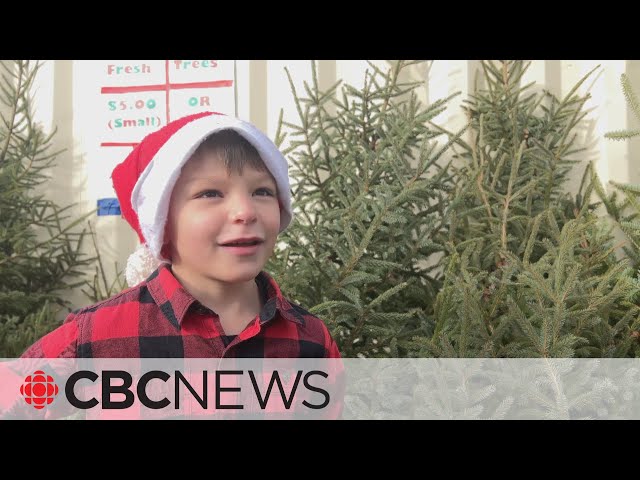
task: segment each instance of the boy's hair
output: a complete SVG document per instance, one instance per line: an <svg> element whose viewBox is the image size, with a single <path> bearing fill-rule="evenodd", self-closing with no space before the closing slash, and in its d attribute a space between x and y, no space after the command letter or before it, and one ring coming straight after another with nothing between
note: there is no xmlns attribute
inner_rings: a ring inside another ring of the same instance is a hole
<svg viewBox="0 0 640 480"><path fill-rule="evenodd" d="M256 170L270 173L268 169L262 160L256 148L241 135L235 131L229 129L225 129L212 134L205 139L197 148L191 158L195 158L207 154L211 154L218 155L223 160L228 173L242 174L245 166L248 166Z"/></svg>

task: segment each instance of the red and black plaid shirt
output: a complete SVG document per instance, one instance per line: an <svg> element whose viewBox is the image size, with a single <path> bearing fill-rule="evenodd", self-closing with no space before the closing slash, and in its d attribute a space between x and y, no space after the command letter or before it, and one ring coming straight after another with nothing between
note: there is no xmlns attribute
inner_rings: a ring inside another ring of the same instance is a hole
<svg viewBox="0 0 640 480"><path fill-rule="evenodd" d="M247 325L241 333L233 337L225 336L216 313L202 305L180 284L167 265L163 265L144 282L102 302L71 313L60 327L40 339L23 353L22 358L245 358L340 358L339 351L326 326L320 319L283 297L278 285L267 273L261 272L256 278L263 306L259 315Z"/></svg>

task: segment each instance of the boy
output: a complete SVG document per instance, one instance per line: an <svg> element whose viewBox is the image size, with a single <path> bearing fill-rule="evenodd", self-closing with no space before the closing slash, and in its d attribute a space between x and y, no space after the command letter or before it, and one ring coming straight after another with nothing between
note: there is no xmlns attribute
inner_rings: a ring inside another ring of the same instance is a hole
<svg viewBox="0 0 640 480"><path fill-rule="evenodd" d="M292 218L287 162L275 145L250 123L216 113L205 112L178 119L146 137L113 172L112 180L124 217L137 233L144 248L129 259L126 278L132 287L109 299L70 314L62 325L29 347L21 357L54 358L157 358L180 357L189 358L230 357L297 358L301 357L336 358L340 357L336 344L322 321L284 297L275 281L262 269L273 251L278 233L288 226ZM135 278L135 274L154 261L161 262L154 272Z"/></svg>

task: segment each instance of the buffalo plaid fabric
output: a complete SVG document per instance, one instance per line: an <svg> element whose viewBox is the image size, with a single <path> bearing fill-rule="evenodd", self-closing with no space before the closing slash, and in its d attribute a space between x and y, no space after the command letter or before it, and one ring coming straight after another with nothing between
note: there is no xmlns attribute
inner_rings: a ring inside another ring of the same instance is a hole
<svg viewBox="0 0 640 480"><path fill-rule="evenodd" d="M84 308L70 314L61 326L36 342L23 353L22 358L272 358L340 358L339 350L323 322L299 306L285 299L274 279L263 271L255 278L264 305L260 313L238 336L225 336L217 314L199 303L178 281L167 264L163 264L144 282L98 304Z"/></svg>

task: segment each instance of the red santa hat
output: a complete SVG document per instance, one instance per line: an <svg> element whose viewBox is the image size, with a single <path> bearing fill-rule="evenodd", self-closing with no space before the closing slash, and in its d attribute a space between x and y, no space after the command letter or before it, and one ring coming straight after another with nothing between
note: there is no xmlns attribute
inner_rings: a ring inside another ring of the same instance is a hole
<svg viewBox="0 0 640 480"><path fill-rule="evenodd" d="M162 255L163 238L172 190L181 172L182 167L204 140L213 133L228 129L236 131L255 147L265 165L276 181L280 208L280 232L287 228L293 218L287 161L272 141L252 124L236 118L213 112L203 112L178 119L145 137L123 161L112 172L113 185L119 201L122 214L138 235L141 245L128 260L125 275L130 286L142 281L162 262L169 262Z"/></svg>

